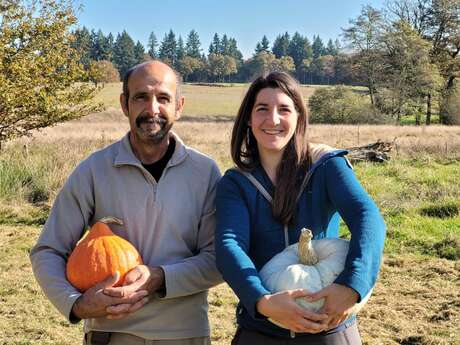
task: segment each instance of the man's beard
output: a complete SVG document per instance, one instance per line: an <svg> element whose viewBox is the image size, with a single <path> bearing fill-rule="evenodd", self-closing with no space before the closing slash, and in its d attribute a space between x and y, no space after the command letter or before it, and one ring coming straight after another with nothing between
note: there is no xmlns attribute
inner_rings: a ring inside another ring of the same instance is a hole
<svg viewBox="0 0 460 345"><path fill-rule="evenodd" d="M158 116L160 115L151 116L144 113L139 115L136 119L136 135L139 141L152 144L157 144L161 142L167 136L169 132L172 127L173 123L169 123L165 118Z"/></svg>

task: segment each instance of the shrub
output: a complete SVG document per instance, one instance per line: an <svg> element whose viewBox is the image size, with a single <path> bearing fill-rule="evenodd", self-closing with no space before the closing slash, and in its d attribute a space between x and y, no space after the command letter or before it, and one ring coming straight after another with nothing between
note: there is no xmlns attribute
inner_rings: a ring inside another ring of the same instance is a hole
<svg viewBox="0 0 460 345"><path fill-rule="evenodd" d="M387 116L380 113L372 106L367 96L354 91L346 86L341 86L330 88L317 88L309 100L310 116L310 121L313 123L346 124L358 124L362 123L373 124L390 122Z"/></svg>

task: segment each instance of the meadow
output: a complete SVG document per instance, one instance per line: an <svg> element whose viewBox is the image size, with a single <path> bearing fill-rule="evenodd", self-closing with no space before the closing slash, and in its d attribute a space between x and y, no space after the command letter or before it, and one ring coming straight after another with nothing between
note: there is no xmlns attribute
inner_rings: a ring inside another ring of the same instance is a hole
<svg viewBox="0 0 460 345"><path fill-rule="evenodd" d="M394 142L395 146L388 163L355 163L354 168L359 179L381 209L387 225L387 238L382 269L373 295L358 318L364 345L431 345L460 344L460 127L430 126L372 126L310 125L310 140L342 148L358 146L381 140ZM118 105L119 84L108 84L97 98L107 106L106 111L35 133L32 137L9 142L0 154L0 344L81 344L81 325L70 325L52 306L44 296L32 275L28 254L41 230L57 192L74 166L91 152L112 143L127 132L128 124ZM233 165L229 157L229 141L233 118L247 85L237 84L229 86L184 85L183 92L187 100L183 116L173 127L186 143L208 154L217 161L222 172ZM210 312L213 345L229 344L235 330L234 311L237 300L225 283L210 290ZM307 99L314 88L305 86L301 89ZM342 235L347 236L346 226L342 224Z"/></svg>

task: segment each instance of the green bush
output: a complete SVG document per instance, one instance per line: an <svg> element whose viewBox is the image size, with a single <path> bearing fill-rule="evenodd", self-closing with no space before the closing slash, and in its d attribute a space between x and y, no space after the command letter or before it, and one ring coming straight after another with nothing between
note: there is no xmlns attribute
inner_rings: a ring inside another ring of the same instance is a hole
<svg viewBox="0 0 460 345"><path fill-rule="evenodd" d="M391 121L389 117L378 112L371 104L368 96L359 93L345 86L338 86L330 88L317 88L309 100L310 116L310 122L315 123L342 124L368 124L387 123Z"/></svg>

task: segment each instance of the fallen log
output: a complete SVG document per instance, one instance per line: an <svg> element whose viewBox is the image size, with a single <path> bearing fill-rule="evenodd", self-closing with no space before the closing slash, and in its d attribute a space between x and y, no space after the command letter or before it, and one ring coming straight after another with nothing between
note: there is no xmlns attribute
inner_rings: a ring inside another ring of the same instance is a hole
<svg viewBox="0 0 460 345"><path fill-rule="evenodd" d="M363 146L356 147L346 148L349 152L346 157L353 163L354 162L370 161L373 162L383 162L388 161L390 158L389 152L394 148L394 142L385 142L378 140L377 142L373 143Z"/></svg>

